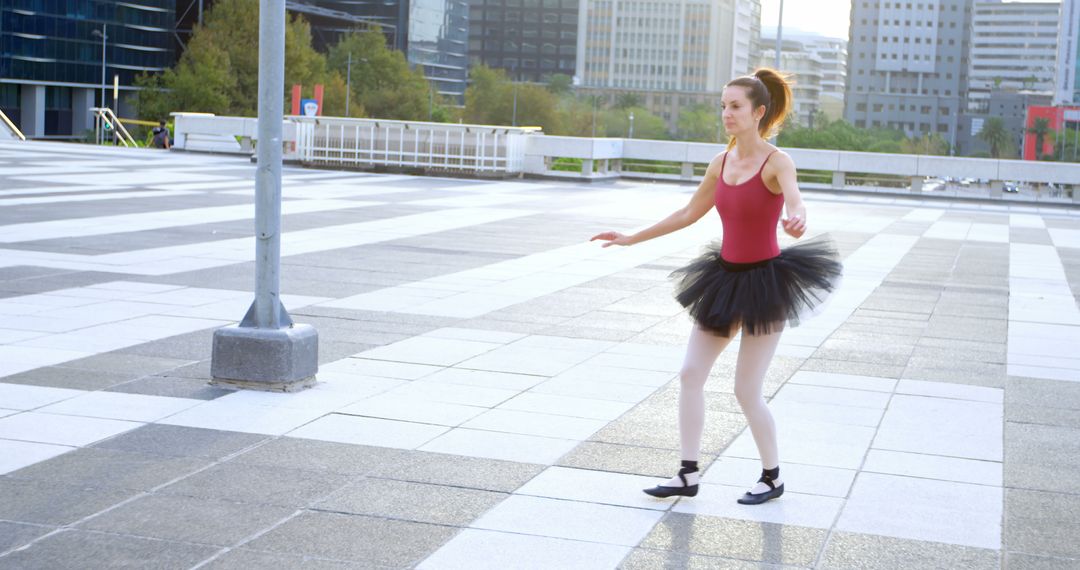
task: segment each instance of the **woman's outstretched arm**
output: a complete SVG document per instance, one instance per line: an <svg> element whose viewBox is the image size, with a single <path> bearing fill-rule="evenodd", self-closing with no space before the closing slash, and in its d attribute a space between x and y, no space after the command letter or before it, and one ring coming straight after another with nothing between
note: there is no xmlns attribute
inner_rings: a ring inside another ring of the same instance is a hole
<svg viewBox="0 0 1080 570"><path fill-rule="evenodd" d="M686 206L681 208L655 224L634 234L629 236L613 231L606 231L592 237L589 241L600 240L606 241L602 247L614 245L626 246L636 244L680 230L694 223L707 213L715 205L715 194L724 153L720 153L712 160L698 188Z"/></svg>
<svg viewBox="0 0 1080 570"><path fill-rule="evenodd" d="M795 238L801 237L806 232L806 210L797 181L797 173L794 162L788 154L781 151L776 153L775 158L769 161L769 165L775 174L773 180L775 184L767 184L774 188L778 186L784 198L787 217L781 220L784 231Z"/></svg>

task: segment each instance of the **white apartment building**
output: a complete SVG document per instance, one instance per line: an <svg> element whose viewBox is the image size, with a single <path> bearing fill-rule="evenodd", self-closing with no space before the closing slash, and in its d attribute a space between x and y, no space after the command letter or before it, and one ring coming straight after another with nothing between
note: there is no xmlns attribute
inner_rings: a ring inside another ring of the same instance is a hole
<svg viewBox="0 0 1080 570"><path fill-rule="evenodd" d="M748 73L757 59L756 49L760 30L760 0L584 0L579 15L578 45L576 70L582 87L685 92L717 92L733 77Z"/></svg>
<svg viewBox="0 0 1080 570"><path fill-rule="evenodd" d="M579 21L575 84L579 93L599 96L610 104L622 94L637 94L645 108L664 119L670 131L675 131L680 113L692 105L706 105L711 109L718 107L723 86L734 77L748 74L756 67L760 52L760 0L582 0Z"/></svg>
<svg viewBox="0 0 1080 570"><path fill-rule="evenodd" d="M814 113L820 110L823 91L824 63L821 57L798 40L784 38L782 42L782 47L779 70L789 75L793 83L791 87L793 98L792 114L797 123L804 126L812 126ZM764 41L763 46L773 45L772 49L763 50L758 66L776 67L775 38L771 43Z"/></svg>
<svg viewBox="0 0 1080 570"><path fill-rule="evenodd" d="M1054 88L1060 8L1059 2L1003 2L999 0L981 0L973 3L968 74L968 111L984 113L992 90L1024 91L1049 94Z"/></svg>
<svg viewBox="0 0 1080 570"><path fill-rule="evenodd" d="M846 77L847 53L847 40L807 34L785 34L782 41L781 71L793 74L795 82L793 92L798 122L809 127L813 111L825 112L831 120L843 117L843 105ZM763 51L759 66L775 67L775 33L772 37L764 36L761 41Z"/></svg>
<svg viewBox="0 0 1080 570"><path fill-rule="evenodd" d="M1054 95L1054 104L1073 104L1080 103L1080 0L1062 0L1058 34L1058 50L1056 58L1056 72Z"/></svg>

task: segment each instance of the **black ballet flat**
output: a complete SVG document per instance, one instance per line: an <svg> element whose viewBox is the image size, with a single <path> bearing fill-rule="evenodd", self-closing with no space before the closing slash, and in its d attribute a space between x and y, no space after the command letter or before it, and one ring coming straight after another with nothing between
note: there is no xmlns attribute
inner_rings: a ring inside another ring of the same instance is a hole
<svg viewBox="0 0 1080 570"><path fill-rule="evenodd" d="M754 494L747 492L742 497L737 500L738 503L748 505L756 505L780 497L784 492L784 485L782 482L779 486L775 486L772 479L767 476L763 476L758 480L769 486L770 490L762 493Z"/></svg>
<svg viewBox="0 0 1080 570"><path fill-rule="evenodd" d="M661 498L666 498L674 496L685 496L690 497L697 496L699 485L688 485L685 475L697 471L696 469L690 469L684 468L679 471L678 476L683 483L683 487L673 487L660 485L647 489L643 489L643 492L651 496Z"/></svg>

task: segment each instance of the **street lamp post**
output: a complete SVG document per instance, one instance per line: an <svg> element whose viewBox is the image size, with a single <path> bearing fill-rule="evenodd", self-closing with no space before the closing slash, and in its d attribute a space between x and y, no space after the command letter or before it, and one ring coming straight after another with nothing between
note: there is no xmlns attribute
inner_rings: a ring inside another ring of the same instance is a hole
<svg viewBox="0 0 1080 570"><path fill-rule="evenodd" d="M629 114L629 127L628 138L632 139L633 137L634 119L634 115L632 111Z"/></svg>
<svg viewBox="0 0 1080 570"><path fill-rule="evenodd" d="M100 106L105 108L106 98L105 92L106 90L106 51L107 29L107 24L102 24L102 30L93 29L92 34L94 36L100 36L102 40L101 74L101 93Z"/></svg>
<svg viewBox="0 0 1080 570"><path fill-rule="evenodd" d="M345 116L349 118L349 109L351 90L351 62L352 60L351 51L348 53L347 70L347 86L345 108Z"/></svg>
<svg viewBox="0 0 1080 570"><path fill-rule="evenodd" d="M780 0L779 9L779 13L777 29L776 51L775 58L775 68L779 71L781 64L782 36L782 31L783 11L784 1Z"/></svg>

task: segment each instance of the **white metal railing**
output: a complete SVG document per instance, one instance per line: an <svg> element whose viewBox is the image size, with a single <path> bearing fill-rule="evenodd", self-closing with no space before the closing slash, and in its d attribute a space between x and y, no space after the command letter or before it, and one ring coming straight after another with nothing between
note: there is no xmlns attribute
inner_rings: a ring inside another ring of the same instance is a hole
<svg viewBox="0 0 1080 570"><path fill-rule="evenodd" d="M512 175L522 173L526 138L541 136L539 129L387 120L292 116L288 119L296 124L296 148L292 157L304 164L364 168L379 166L430 171L469 173L480 175Z"/></svg>
<svg viewBox="0 0 1080 570"><path fill-rule="evenodd" d="M987 198L1026 201L1080 203L1080 164L897 154L791 148L784 150L790 154L799 168L801 187L827 190L893 193L900 192L964 198ZM719 144L628 139L598 139L547 136L526 139L524 174L532 176L551 178L594 179L639 178L645 179L699 181L707 164L726 147Z"/></svg>
<svg viewBox="0 0 1080 570"><path fill-rule="evenodd" d="M284 158L305 164L360 169L381 166L478 175L516 175L584 180L630 178L697 182L711 160L726 147L720 144L632 139L545 136L536 129L492 126L358 119L289 116L285 120L283 138ZM798 164L801 187L837 191L896 193L1041 202L1080 203L1080 164L893 154L807 149L785 149ZM249 154L256 134L257 119L176 113L176 148ZM224 142L215 149L193 143L196 137L217 137Z"/></svg>
<svg viewBox="0 0 1080 570"><path fill-rule="evenodd" d="M23 141L27 140L23 134L5 114L0 109L0 123L3 127L2 131L10 138L14 138Z"/></svg>
<svg viewBox="0 0 1080 570"><path fill-rule="evenodd" d="M104 107L93 107L89 110L94 113L95 125L95 135L97 144L106 144L107 131L113 131L113 135L124 147L133 147L137 146L136 142L110 108Z"/></svg>

